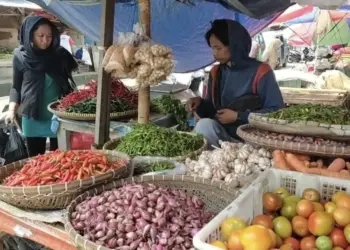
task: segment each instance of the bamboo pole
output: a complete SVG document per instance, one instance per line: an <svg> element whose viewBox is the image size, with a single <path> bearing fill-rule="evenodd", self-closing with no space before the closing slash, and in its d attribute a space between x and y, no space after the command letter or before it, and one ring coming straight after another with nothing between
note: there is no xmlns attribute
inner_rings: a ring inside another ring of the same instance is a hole
<svg viewBox="0 0 350 250"><path fill-rule="evenodd" d="M105 53L105 49L100 49L99 54L98 84L97 95L97 106L95 126L95 147L101 148L105 142L109 140L110 126L110 109L111 77L104 69L102 65L103 58ZM115 0L102 0L101 30L100 39L100 46L103 48L107 48L113 44L114 19L115 9Z"/></svg>
<svg viewBox="0 0 350 250"><path fill-rule="evenodd" d="M138 91L138 123L143 124L144 124L148 123L149 119L150 111L150 87L148 86L146 87L140 87ZM138 0L139 10L140 11L139 15L139 19L140 23L143 27L145 30L145 34L149 37L151 37L150 22L150 0Z"/></svg>

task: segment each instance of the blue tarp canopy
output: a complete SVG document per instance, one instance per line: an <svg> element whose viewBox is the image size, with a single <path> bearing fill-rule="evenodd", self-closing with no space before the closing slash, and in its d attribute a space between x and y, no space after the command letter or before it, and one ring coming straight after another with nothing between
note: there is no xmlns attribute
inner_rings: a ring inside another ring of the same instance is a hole
<svg viewBox="0 0 350 250"><path fill-rule="evenodd" d="M211 51L207 45L204 36L205 32L209 29L211 20L222 18L235 19L244 25L253 36L259 32L268 25L279 15L279 11L283 10L289 6L289 1L283 0L246 0L244 4L248 7L244 10L254 16L265 17L261 19L254 19L237 11L237 8L229 4L230 0L210 0L206 1L202 0L192 0L193 5L181 3L175 0L151 0L151 38L156 42L172 48L176 63L174 72L187 72L202 68L212 63L213 59ZM30 0L50 12L94 41L99 41L100 31L101 4L87 5L78 5L63 1L53 0ZM115 20L114 35L117 37L118 32L128 32L132 31L133 25L138 22L139 11L136 0L117 1L115 8ZM260 4L264 1L264 5Z"/></svg>

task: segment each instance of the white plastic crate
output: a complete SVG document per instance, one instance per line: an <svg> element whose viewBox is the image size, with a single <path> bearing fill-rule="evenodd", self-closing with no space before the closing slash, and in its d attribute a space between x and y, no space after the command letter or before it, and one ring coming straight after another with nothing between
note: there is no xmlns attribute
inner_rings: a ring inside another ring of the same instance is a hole
<svg viewBox="0 0 350 250"><path fill-rule="evenodd" d="M321 199L330 200L333 194L340 191L344 191L350 194L350 183L349 181L325 177L314 175L310 175L292 171L287 171L275 169L271 169L262 173L248 188L227 207L215 217L193 237L193 243L194 247L199 250L216 250L220 249L210 245L208 243L214 240L221 240L220 226L222 222L227 218L235 216L246 220L249 224L255 216L263 213L263 208L262 197L265 192L273 191L280 187L284 187L289 191L291 195L296 195L301 196L303 191L307 188L313 188L319 191L321 195Z"/></svg>

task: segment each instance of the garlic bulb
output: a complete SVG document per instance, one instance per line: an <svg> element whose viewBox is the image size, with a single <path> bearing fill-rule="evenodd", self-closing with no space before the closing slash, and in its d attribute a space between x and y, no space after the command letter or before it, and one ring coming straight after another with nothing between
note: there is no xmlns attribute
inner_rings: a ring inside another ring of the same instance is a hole
<svg viewBox="0 0 350 250"><path fill-rule="evenodd" d="M240 159L244 160L248 159L249 155L250 155L250 151L246 148L241 148L238 152L238 156L236 156Z"/></svg>

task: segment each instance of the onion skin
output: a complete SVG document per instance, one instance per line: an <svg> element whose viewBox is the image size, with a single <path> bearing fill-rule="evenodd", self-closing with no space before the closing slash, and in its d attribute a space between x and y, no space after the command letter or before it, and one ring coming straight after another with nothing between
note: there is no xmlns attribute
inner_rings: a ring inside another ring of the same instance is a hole
<svg viewBox="0 0 350 250"><path fill-rule="evenodd" d="M126 250L177 250L190 249L192 246L192 238L214 215L203 210L205 204L196 196L189 197L182 191L158 186L151 184L127 184L119 188L106 191L99 195L91 197L87 197L84 201L77 205L71 215L71 222L74 229L86 239L94 242L99 245L113 249Z"/></svg>

